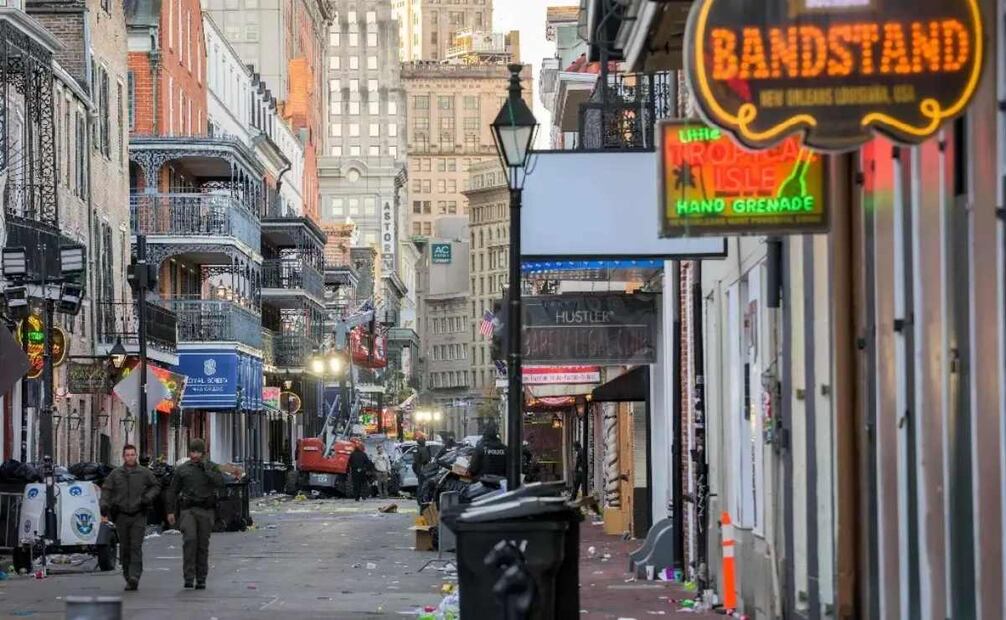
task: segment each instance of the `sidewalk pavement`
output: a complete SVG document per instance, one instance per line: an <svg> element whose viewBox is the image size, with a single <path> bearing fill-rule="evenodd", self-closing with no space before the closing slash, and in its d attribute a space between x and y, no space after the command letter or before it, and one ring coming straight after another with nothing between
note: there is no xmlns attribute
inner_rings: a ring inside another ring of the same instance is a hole
<svg viewBox="0 0 1006 620"><path fill-rule="evenodd" d="M707 612L679 611L682 607L678 601L695 596L686 592L682 584L659 581L636 580L628 570L628 554L642 545L642 540L625 541L621 537L605 534L602 525L592 524L592 517L588 516L581 524L580 577L580 617L588 620L615 619L677 618L695 620L710 618L723 618L723 615ZM592 546L595 553L588 552Z"/></svg>

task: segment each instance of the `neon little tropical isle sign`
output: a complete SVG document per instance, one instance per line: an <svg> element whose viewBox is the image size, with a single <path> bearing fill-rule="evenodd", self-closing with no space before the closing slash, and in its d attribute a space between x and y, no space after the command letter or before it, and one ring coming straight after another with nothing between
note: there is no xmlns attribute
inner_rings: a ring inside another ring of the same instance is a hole
<svg viewBox="0 0 1006 620"><path fill-rule="evenodd" d="M689 82L701 112L710 122L732 133L740 142L752 148L764 148L802 131L806 145L819 150L850 150L868 141L875 130L905 144L919 143L934 134L944 122L962 113L978 86L985 52L981 16L977 0L700 0L693 7L686 32L685 57Z"/></svg>

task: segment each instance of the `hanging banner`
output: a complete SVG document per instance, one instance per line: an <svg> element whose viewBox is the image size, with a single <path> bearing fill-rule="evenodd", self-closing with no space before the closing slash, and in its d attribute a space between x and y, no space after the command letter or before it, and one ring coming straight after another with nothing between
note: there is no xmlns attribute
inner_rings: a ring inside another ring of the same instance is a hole
<svg viewBox="0 0 1006 620"><path fill-rule="evenodd" d="M353 363L360 367L372 369L387 367L387 335L378 333L373 335L362 326L352 329L350 336L350 347Z"/></svg>
<svg viewBox="0 0 1006 620"><path fill-rule="evenodd" d="M187 409L234 409L237 405L238 369L238 354L234 352L180 352L177 370L188 377L182 401L183 407Z"/></svg>
<svg viewBox="0 0 1006 620"><path fill-rule="evenodd" d="M721 129L690 121L670 121L660 125L661 153L661 237L672 237L735 234L761 234L825 232L828 227L823 157L801 146L796 137L789 137L778 145L761 151L748 151L738 147Z"/></svg>
<svg viewBox="0 0 1006 620"><path fill-rule="evenodd" d="M906 144L916 144L933 135L945 122L963 113L978 85L985 51L982 19L977 0L769 0L745 3L735 0L700 0L692 6L684 41L686 75L697 105L709 122L730 132L742 143L752 148L766 148L795 133L804 132L804 143L817 150L849 151L868 141L874 129Z"/></svg>
<svg viewBox="0 0 1006 620"><path fill-rule="evenodd" d="M171 414L175 408L180 406L187 379L186 376L155 365L148 365L148 384L153 381L159 382L167 392L167 397L157 402L155 408L157 412ZM138 359L129 366L123 369L119 379L124 379L138 370L139 364Z"/></svg>
<svg viewBox="0 0 1006 620"><path fill-rule="evenodd" d="M384 201L382 208L381 235L381 244L382 274L389 275L396 271L396 258L397 234L395 216L395 210L392 202Z"/></svg>

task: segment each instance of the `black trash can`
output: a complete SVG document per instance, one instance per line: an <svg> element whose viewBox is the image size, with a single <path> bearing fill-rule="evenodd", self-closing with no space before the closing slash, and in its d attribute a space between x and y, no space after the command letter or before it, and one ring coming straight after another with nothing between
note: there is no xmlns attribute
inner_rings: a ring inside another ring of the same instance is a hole
<svg viewBox="0 0 1006 620"><path fill-rule="evenodd" d="M533 620L548 620L579 617L579 530L580 514L561 497L548 497L549 490L542 485L528 485L532 488L524 488L447 512L440 517L456 535L461 617L503 618L504 609L492 591L499 576L498 572L485 565L485 558L499 541L514 540L518 545L527 540L524 554L528 570L536 583L537 597L530 616Z"/></svg>
<svg viewBox="0 0 1006 620"><path fill-rule="evenodd" d="M227 482L226 486L219 492L215 512L215 531L244 531L252 522L250 515L248 481L244 479L239 481L235 480Z"/></svg>

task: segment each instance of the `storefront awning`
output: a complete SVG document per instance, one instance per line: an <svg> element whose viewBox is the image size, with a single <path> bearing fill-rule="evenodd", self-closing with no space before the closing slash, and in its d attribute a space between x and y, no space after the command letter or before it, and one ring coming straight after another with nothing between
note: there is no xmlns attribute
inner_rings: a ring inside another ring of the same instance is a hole
<svg viewBox="0 0 1006 620"><path fill-rule="evenodd" d="M650 395L649 382L649 366L643 365L635 368L596 388L592 392L592 400L596 402L635 402L648 400Z"/></svg>

